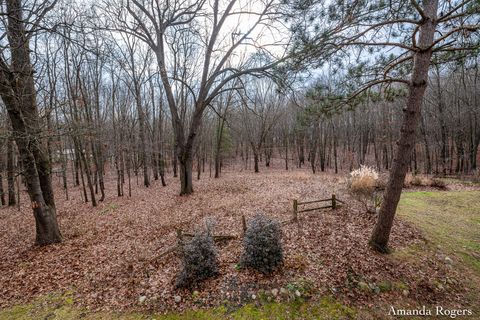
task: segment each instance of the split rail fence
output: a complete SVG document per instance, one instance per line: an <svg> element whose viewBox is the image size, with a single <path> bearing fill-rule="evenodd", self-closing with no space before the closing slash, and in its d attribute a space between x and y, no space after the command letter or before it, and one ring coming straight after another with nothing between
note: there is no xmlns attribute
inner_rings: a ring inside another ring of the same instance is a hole
<svg viewBox="0 0 480 320"><path fill-rule="evenodd" d="M331 198L317 200L307 201L300 202L296 199L293 200L293 216L292 220L294 221L298 221L298 213L308 212L313 211L326 209L330 208L334 210L341 206L342 204L345 205L345 202L337 198L335 194L332 194ZM299 206L303 206L311 204L323 203L324 202L330 203L329 205L319 206L321 207L309 208L299 209Z"/></svg>
<svg viewBox="0 0 480 320"><path fill-rule="evenodd" d="M299 223L298 214L301 213L319 210L330 209L334 210L347 203L337 198L335 194L332 194L331 198L317 200L305 201L299 201L296 199L293 200L293 213L292 217L288 219L281 222L282 225L294 222ZM182 243L185 238L190 238L195 235L191 233L187 233L177 228L177 233L178 243L175 245L169 248L155 258L159 258L176 251L180 248ZM241 236L231 235L213 235L214 241L225 241L237 239L241 238ZM245 234L247 227L246 219L243 214L241 219L242 225L242 234ZM325 202L328 204L319 207L309 208L304 206ZM302 205L302 209L298 208Z"/></svg>

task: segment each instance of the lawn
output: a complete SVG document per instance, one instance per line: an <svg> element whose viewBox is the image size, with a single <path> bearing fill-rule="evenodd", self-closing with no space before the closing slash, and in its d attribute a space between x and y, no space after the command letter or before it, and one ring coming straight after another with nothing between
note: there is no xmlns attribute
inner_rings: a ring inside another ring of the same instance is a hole
<svg viewBox="0 0 480 320"><path fill-rule="evenodd" d="M460 259L467 265L480 277L480 191L452 191L450 192L409 192L403 193L398 211L398 214L401 218L411 222L420 227L425 233L427 238L437 245L443 248L445 252L455 256Z"/></svg>
<svg viewBox="0 0 480 320"><path fill-rule="evenodd" d="M451 268L464 279L464 284L469 292L464 297L463 306L471 306L477 316L480 312L479 302L480 297L480 191L452 191L442 192L421 191L417 192L404 192L398 209L398 215L401 219L411 222L422 230L427 240L427 245L411 247L391 255L401 259L417 259L419 255L427 255L433 259L448 260L451 264Z"/></svg>

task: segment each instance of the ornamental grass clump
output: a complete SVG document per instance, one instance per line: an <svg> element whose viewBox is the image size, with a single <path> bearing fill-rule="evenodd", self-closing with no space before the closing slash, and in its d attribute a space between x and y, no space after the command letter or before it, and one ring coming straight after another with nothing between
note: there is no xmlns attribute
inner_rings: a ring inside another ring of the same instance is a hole
<svg viewBox="0 0 480 320"><path fill-rule="evenodd" d="M369 204L373 202L376 208L377 204L375 200L377 198L375 194L377 184L379 176L375 169L367 166L362 165L360 168L351 172L348 182L348 186L350 191L352 195L364 205L367 211L372 211Z"/></svg>
<svg viewBox="0 0 480 320"><path fill-rule="evenodd" d="M217 275L218 271L217 252L213 237L210 231L210 227L205 230L196 232L191 240L185 241L181 243L182 269L177 278L176 284L177 288L184 288L191 287L206 279Z"/></svg>
<svg viewBox="0 0 480 320"><path fill-rule="evenodd" d="M282 264L283 260L283 251L281 243L281 230L280 223L277 221L267 217L262 214L257 214L247 225L243 241L244 251L241 257L240 266L246 268L252 268L265 274L269 274Z"/></svg>

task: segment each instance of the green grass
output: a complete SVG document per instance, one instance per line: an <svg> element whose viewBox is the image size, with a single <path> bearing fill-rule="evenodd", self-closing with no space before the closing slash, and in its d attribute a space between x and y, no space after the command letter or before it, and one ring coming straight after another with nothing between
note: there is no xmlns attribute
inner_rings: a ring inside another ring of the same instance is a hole
<svg viewBox="0 0 480 320"><path fill-rule="evenodd" d="M480 250L480 191L451 191L447 192L403 192L397 213L400 218L412 223L421 229L429 242L425 244L416 244L393 253L392 258L401 260L414 259L420 255L429 256L433 259L437 259L435 252L440 251L454 259L453 266L468 280L464 284L470 289L465 298L464 304L473 306L474 314L478 314L480 310L478 303L480 299L480 262L479 258Z"/></svg>
<svg viewBox="0 0 480 320"><path fill-rule="evenodd" d="M442 248L445 253L457 256L462 261L473 270L476 274L480 276L480 262L479 258L480 252L480 191L452 191L450 192L411 192L403 193L398 210L399 217L411 222L422 229L429 240Z"/></svg>
<svg viewBox="0 0 480 320"><path fill-rule="evenodd" d="M281 303L266 303L259 306L248 304L230 312L224 306L220 307L202 310L192 310L181 313L158 314L132 313L91 312L75 306L72 293L68 292L64 294L53 294L41 297L28 304L14 306L0 311L0 320L14 319L23 320L44 319L55 320L53 319L72 320L76 319L95 320L105 319L134 320L152 319L161 320L220 320L227 319L236 320L259 319L285 320L290 319L355 319L356 312L352 309L341 304L329 297L324 297L320 301L312 302L297 301Z"/></svg>

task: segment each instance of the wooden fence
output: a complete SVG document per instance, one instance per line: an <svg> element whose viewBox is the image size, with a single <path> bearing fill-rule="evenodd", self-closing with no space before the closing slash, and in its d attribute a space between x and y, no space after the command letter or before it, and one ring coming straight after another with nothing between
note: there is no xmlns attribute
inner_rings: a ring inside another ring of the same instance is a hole
<svg viewBox="0 0 480 320"><path fill-rule="evenodd" d="M332 194L331 198L318 200L306 201L300 202L296 199L293 200L293 216L290 218L281 222L282 225L294 222L298 223L298 213L320 210L331 208L332 210L336 209L342 205L346 203L336 198L335 194ZM180 249L183 242L185 238L190 238L195 235L192 233L184 232L180 229L176 229L178 243L168 248L153 259L162 257L168 254L176 251ZM243 214L241 218L242 231L242 235L212 235L214 241L225 241L232 240L241 239L247 228L246 218ZM328 202L329 204L323 206L312 208L307 208L299 210L299 206L303 206L311 204L321 203L324 202Z"/></svg>
<svg viewBox="0 0 480 320"><path fill-rule="evenodd" d="M341 204L345 204L345 202L337 198L335 194L332 194L331 198L317 200L307 201L300 202L296 199L293 200L293 219L291 220L298 222L298 213L313 211L326 209L330 208L333 210L338 208ZM312 208L307 208L299 210L299 206L303 206L311 204L322 203L327 202L331 203L323 206Z"/></svg>

